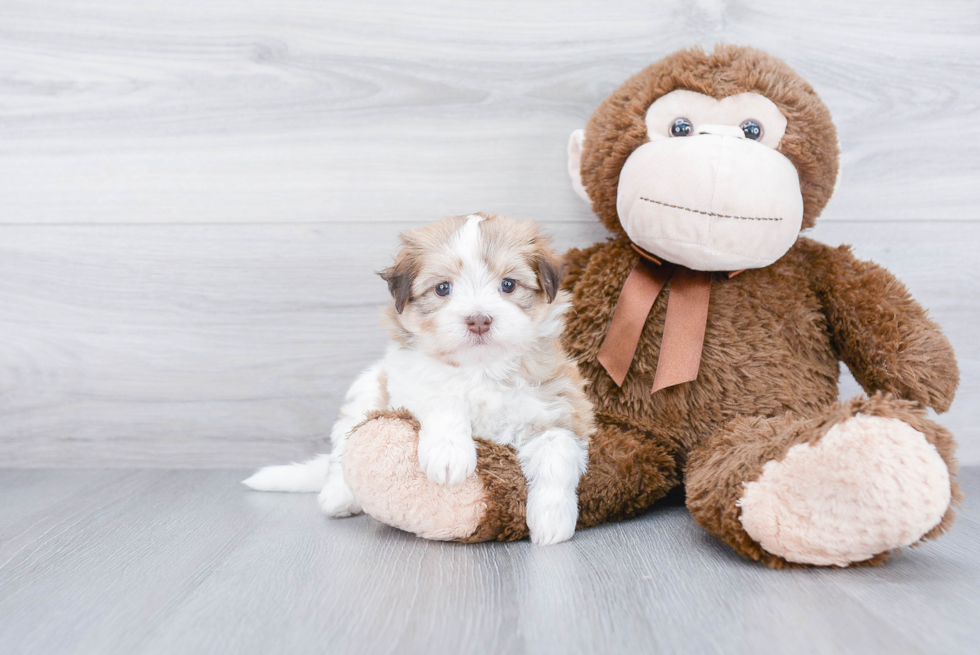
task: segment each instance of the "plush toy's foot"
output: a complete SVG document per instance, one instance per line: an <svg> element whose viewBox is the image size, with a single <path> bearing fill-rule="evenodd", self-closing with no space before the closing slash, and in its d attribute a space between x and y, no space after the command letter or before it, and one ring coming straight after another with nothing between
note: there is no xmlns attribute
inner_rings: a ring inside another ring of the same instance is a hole
<svg viewBox="0 0 980 655"><path fill-rule="evenodd" d="M348 440L343 459L344 476L363 510L377 520L428 539L439 540L464 540L473 536L481 525L487 509L486 491L480 477L471 474L461 485L446 486L429 480L420 467L418 456L418 423L406 412L387 412L357 428Z"/></svg>
<svg viewBox="0 0 980 655"><path fill-rule="evenodd" d="M767 461L758 480L745 485L745 493L737 503L741 508L741 521L747 533L768 551L792 562L844 566L896 548L913 544L940 522L951 501L949 471L935 447L919 432L899 419L859 414L833 426L816 444L801 443L791 447L781 461Z"/></svg>
<svg viewBox="0 0 980 655"><path fill-rule="evenodd" d="M894 549L940 533L952 520L951 502L956 496L955 483L951 483L952 439L944 429L928 420L908 403L887 398L857 399L821 418L805 421L783 416L772 419L740 419L727 427L729 439L721 438L692 460L693 486L689 484L689 502L696 519L743 553L777 567L786 563L841 566L874 561ZM722 479L716 490L707 490L704 472L712 469ZM731 450L741 441L740 452Z"/></svg>

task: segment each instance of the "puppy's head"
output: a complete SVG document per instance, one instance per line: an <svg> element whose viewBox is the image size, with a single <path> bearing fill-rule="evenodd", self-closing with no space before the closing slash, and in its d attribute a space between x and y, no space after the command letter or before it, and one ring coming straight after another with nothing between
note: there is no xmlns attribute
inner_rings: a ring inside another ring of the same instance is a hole
<svg viewBox="0 0 980 655"><path fill-rule="evenodd" d="M387 314L393 326L395 339L440 359L457 365L486 363L513 354L519 356L525 344L544 336L557 336L561 328L559 317L565 304L554 302L559 293L561 266L548 241L533 223L516 221L506 217L481 213L463 217L453 217L401 235L402 246L392 266L381 272L389 287L392 297Z"/></svg>

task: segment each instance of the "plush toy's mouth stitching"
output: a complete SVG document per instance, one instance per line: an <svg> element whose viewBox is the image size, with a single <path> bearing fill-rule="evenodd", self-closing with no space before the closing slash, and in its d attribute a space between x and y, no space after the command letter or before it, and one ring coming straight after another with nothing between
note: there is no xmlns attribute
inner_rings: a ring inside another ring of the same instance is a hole
<svg viewBox="0 0 980 655"><path fill-rule="evenodd" d="M640 197L641 200L671 208L677 209L709 216L728 218L743 220L770 221L782 221L782 218L736 216L732 215L725 215L707 211L703 211L675 205L651 199L644 197Z"/></svg>

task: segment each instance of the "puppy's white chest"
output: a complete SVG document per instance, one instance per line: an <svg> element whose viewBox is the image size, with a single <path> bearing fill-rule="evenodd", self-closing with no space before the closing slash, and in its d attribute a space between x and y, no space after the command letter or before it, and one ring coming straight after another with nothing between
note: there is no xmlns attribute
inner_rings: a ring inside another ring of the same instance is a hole
<svg viewBox="0 0 980 655"><path fill-rule="evenodd" d="M472 435L503 444L519 446L529 434L529 430L547 416L548 409L535 392L519 380L498 379L476 376L432 361L415 353L396 350L390 352L384 364L388 380L388 403L390 408L405 407L415 415L425 428L426 418L436 413L443 415L447 413L455 414L459 423L470 425Z"/></svg>
<svg viewBox="0 0 980 655"><path fill-rule="evenodd" d="M533 425L543 418L546 409L537 397L528 390L505 384L484 384L471 389L468 395L469 400L468 405L473 435L506 445L519 445L528 437Z"/></svg>
<svg viewBox="0 0 980 655"><path fill-rule="evenodd" d="M491 420L505 410L507 403L505 391L491 386L480 385L469 390L466 396L466 403L473 421L483 423Z"/></svg>
<svg viewBox="0 0 980 655"><path fill-rule="evenodd" d="M507 424L506 411L509 399L506 390L487 385L477 385L466 393L466 404L474 436L490 439L502 443L511 443L514 437L505 433Z"/></svg>

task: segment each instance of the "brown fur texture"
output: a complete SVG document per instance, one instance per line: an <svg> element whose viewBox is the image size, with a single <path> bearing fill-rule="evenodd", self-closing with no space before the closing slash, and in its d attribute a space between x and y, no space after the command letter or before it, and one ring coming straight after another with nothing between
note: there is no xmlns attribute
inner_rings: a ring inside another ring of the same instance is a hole
<svg viewBox="0 0 980 655"><path fill-rule="evenodd" d="M807 239L801 239L798 246L808 253L812 262L811 284L827 315L835 354L848 365L862 387L870 391L885 391L943 412L948 410L958 385L959 369L949 344L939 333L940 327L928 318L903 285L894 276L872 263L856 260L846 245L833 250ZM891 301L882 305L874 301L878 298L886 298Z"/></svg>
<svg viewBox="0 0 980 655"><path fill-rule="evenodd" d="M819 439L831 426L858 412L902 418L929 438L953 472L953 441L948 432L926 418L919 407L949 408L959 378L949 342L896 278L876 265L856 260L847 247L832 248L802 237L779 261L765 268L748 270L732 278L714 275L699 378L651 395L669 293L661 293L649 315L632 366L621 389L595 360L626 277L638 259L618 222L616 194L619 173L630 152L647 141L644 112L657 97L676 89L687 89L719 98L751 90L772 99L788 118L788 127L779 149L799 170L804 201L804 227L810 227L829 198L837 178L837 136L828 111L810 86L779 60L748 48L720 47L709 55L695 49L674 54L635 75L601 104L587 126L581 173L597 214L617 238L566 254L566 287L573 292L573 308L566 323L565 344L585 377L597 414L598 429L593 438L589 468L580 485L580 527L638 514L686 478L689 507L697 521L741 554L776 568L795 565L766 552L743 531L736 504L744 483L755 480L767 461L781 458L792 444ZM868 393L893 393L836 405L839 362L844 361ZM519 498L489 495L489 505L519 503ZM940 535L952 519L952 509L927 537ZM880 563L888 554L882 554L862 564Z"/></svg>
<svg viewBox="0 0 980 655"><path fill-rule="evenodd" d="M671 55L629 79L598 108L587 126L580 170L595 211L615 237L585 249L573 249L566 255L564 286L573 296L564 334L565 349L577 361L596 412L597 429L592 438L588 470L579 485L580 527L633 516L685 481L690 512L698 522L740 554L775 568L798 566L766 551L741 527L738 503L746 483L755 482L768 461L780 461L794 444L817 443L831 427L858 414L900 419L925 436L953 474L955 442L949 433L924 415L925 406L944 412L951 404L959 380L951 344L895 277L877 265L855 259L847 247L833 248L802 237L775 264L734 275L714 274L698 379L651 394L665 320L669 283L653 305L639 339L636 354L622 387L617 386L596 359L625 279L639 259L619 223L616 207L617 180L626 158L647 140L644 112L656 98L676 89L686 89L718 98L752 90L777 104L789 122L778 149L797 167L804 201L803 228L811 227L832 193L838 169L837 137L828 111L809 85L782 62L754 49L722 46L709 55L696 48ZM465 541L520 538L526 533L520 526L525 495L517 460L502 447L482 448L477 470L487 489L485 522ZM838 376L842 360L869 395L838 405ZM947 530L953 518L952 508L924 538L934 538ZM880 564L889 554L880 553L859 564ZM954 481L951 490L954 505L961 497Z"/></svg>
<svg viewBox="0 0 980 655"><path fill-rule="evenodd" d="M839 151L836 132L829 111L812 88L785 63L759 50L734 46L718 46L709 55L699 48L679 51L649 66L629 79L615 91L596 109L586 127L585 145L581 165L582 178L595 212L609 230L616 234L624 234L616 209L616 196L620 172L630 154L649 140L645 120L646 111L654 100L672 91L682 89L704 94L718 99L746 92L755 92L772 100L787 118L789 124L777 150L792 162L799 172L804 203L803 228L811 227L833 192L838 170Z"/></svg>
<svg viewBox="0 0 980 655"><path fill-rule="evenodd" d="M618 421L614 417L598 415L600 426L591 440L588 468L579 485L579 528L589 527L612 520L622 520L639 514L665 495L680 479L675 459L665 445L649 437L642 431Z"/></svg>
<svg viewBox="0 0 980 655"><path fill-rule="evenodd" d="M468 543L487 541L512 541L526 538L529 534L525 521L527 490L527 484L520 467L515 449L483 439L476 438L479 467L476 472L487 491L487 498L495 500L487 503L487 507L483 522L473 534L461 541Z"/></svg>
<svg viewBox="0 0 980 655"><path fill-rule="evenodd" d="M955 358L947 341L899 282L882 268L855 260L847 248L831 248L802 237L786 256L766 269L749 270L731 279L719 274L714 279L701 370L696 381L650 394L666 308L666 293L656 301L640 340L637 356L622 388L618 389L595 358L622 284L638 257L624 238L591 247L586 266L577 261L580 250L571 253L567 280L574 286L573 307L565 332L566 344L588 382L599 425L591 443L589 468L580 485L580 527L626 518L644 510L686 478L689 507L697 521L743 555L773 567L798 566L762 550L741 528L736 505L743 483L756 480L765 462L781 458L792 444L816 441L830 426L858 413L900 418L927 436L954 473L954 440L946 430L926 418L921 406L948 407L956 384ZM904 401L879 395L836 405L839 360L843 359L869 392L911 390ZM488 495L488 511L500 526L524 500L514 483ZM506 458L496 454L493 476L513 480L521 475L515 461L509 474L499 466ZM927 538L940 535L952 521L952 508ZM879 323L871 319L883 314L892 320ZM849 302L857 311L838 313ZM884 555L861 564L881 563Z"/></svg>

